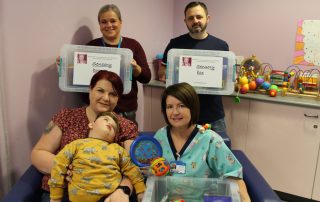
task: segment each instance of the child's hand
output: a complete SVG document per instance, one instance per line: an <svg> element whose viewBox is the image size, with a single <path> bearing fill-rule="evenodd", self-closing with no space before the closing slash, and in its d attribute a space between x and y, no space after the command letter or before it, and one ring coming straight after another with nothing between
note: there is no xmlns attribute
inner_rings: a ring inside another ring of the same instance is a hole
<svg viewBox="0 0 320 202"><path fill-rule="evenodd" d="M144 196L144 192L140 192L142 193L137 194L137 198L138 202L141 202Z"/></svg>
<svg viewBox="0 0 320 202"><path fill-rule="evenodd" d="M148 166L144 167L139 167L141 173L146 177L150 176L150 167Z"/></svg>
<svg viewBox="0 0 320 202"><path fill-rule="evenodd" d="M69 184L72 180L72 177L71 179L72 175L72 171L73 167L71 163L68 167L67 176L66 175L66 180Z"/></svg>

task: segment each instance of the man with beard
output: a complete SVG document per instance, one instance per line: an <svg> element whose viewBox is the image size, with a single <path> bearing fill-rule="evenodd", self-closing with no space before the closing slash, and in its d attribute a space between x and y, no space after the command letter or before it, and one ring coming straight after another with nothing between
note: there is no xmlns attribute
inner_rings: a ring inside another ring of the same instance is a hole
<svg viewBox="0 0 320 202"><path fill-rule="evenodd" d="M170 40L170 41L165 50L161 66L158 71L159 76L159 80L165 82L166 78L166 70L167 54L169 50L173 48L186 49L214 50L225 51L229 50L228 44L224 41L209 34L206 32L207 24L210 19L207 8L205 4L201 2L190 2L185 8L184 12L185 16L184 22L185 22L188 29L189 33L180 36ZM222 99L220 95L211 95L199 94L200 106L200 111L199 124L210 123L214 131L219 132L226 132L226 127L224 119L225 114L222 102Z"/></svg>

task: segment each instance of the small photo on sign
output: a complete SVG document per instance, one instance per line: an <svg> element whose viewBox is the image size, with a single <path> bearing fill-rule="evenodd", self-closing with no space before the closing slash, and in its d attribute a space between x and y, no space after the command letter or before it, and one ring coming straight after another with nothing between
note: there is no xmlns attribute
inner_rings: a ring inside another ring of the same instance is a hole
<svg viewBox="0 0 320 202"><path fill-rule="evenodd" d="M223 57L205 56L194 56L182 55L179 59L179 68L178 82L186 82L195 87L216 88L222 88L222 84L223 80L222 78L223 74Z"/></svg>
<svg viewBox="0 0 320 202"><path fill-rule="evenodd" d="M182 66L189 67L187 66L191 67L192 65L192 57L182 57Z"/></svg>
<svg viewBox="0 0 320 202"><path fill-rule="evenodd" d="M115 73L119 75L120 75L120 70L121 56L117 54L94 53L90 52L75 52L74 55L74 63L73 80L73 84L76 85L89 85L91 79L94 74L100 70L107 70Z"/></svg>
<svg viewBox="0 0 320 202"><path fill-rule="evenodd" d="M83 53L78 53L77 56L77 64L87 64L87 54Z"/></svg>

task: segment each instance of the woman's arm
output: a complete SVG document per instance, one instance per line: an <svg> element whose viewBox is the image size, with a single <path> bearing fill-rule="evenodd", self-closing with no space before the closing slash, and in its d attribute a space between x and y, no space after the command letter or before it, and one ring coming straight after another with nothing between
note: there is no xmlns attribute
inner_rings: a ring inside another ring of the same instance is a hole
<svg viewBox="0 0 320 202"><path fill-rule="evenodd" d="M40 139L36 144L32 150L31 155L31 161L34 166L41 172L46 174L50 174L53 164L53 160L55 156L55 153L59 147L62 135L62 132L58 126L56 125L51 121L50 122L43 133Z"/></svg>
<svg viewBox="0 0 320 202"><path fill-rule="evenodd" d="M148 83L151 79L151 71L150 69L147 61L145 52L143 48L139 42L137 42L134 55L133 66L134 74L133 74L137 81L138 81L141 83ZM136 63L136 67L135 65Z"/></svg>
<svg viewBox="0 0 320 202"><path fill-rule="evenodd" d="M130 153L130 148L133 141L134 140L126 140L125 142L124 140L123 146L128 153L129 155Z"/></svg>
<svg viewBox="0 0 320 202"><path fill-rule="evenodd" d="M239 191L240 197L242 202L251 202L251 200L249 196L245 182L241 179L237 179L236 181L239 187Z"/></svg>

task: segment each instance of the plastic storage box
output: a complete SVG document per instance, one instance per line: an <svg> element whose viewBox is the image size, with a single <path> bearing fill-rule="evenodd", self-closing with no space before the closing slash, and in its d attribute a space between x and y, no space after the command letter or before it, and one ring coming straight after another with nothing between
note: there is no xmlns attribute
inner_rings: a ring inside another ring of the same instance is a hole
<svg viewBox="0 0 320 202"><path fill-rule="evenodd" d="M149 176L146 183L147 188L144 194L143 202L161 202L165 201L167 202L182 199L187 202L212 202L216 201L225 202L241 202L239 192L238 184L230 179L225 179L225 180L214 178L202 178L180 177L169 176L161 177Z"/></svg>
<svg viewBox="0 0 320 202"><path fill-rule="evenodd" d="M61 48L60 55L59 80L59 87L62 91L75 92L88 92L89 88L89 83L92 75L97 71L103 69L109 70L110 65L107 60L112 61L116 58L118 63L120 63L119 71L115 73L117 73L123 81L124 89L124 94L130 93L131 89L132 71L130 62L131 63L133 56L131 49L121 48L100 47L92 46L76 45L72 45L66 44ZM82 73L88 77L84 83L80 83L76 80L74 74L76 68L78 75L81 70L82 66L86 72L89 68L92 74L88 74ZM85 64L78 64L76 53L78 55L80 53L85 56ZM76 63L78 65L74 68Z"/></svg>
<svg viewBox="0 0 320 202"><path fill-rule="evenodd" d="M228 95L234 92L235 77L236 63L236 57L234 53L230 51L220 51L202 50L180 49L171 49L168 53L166 79L166 85L167 87L173 84L184 82L188 83L194 87L197 93L202 94L209 94Z"/></svg>

